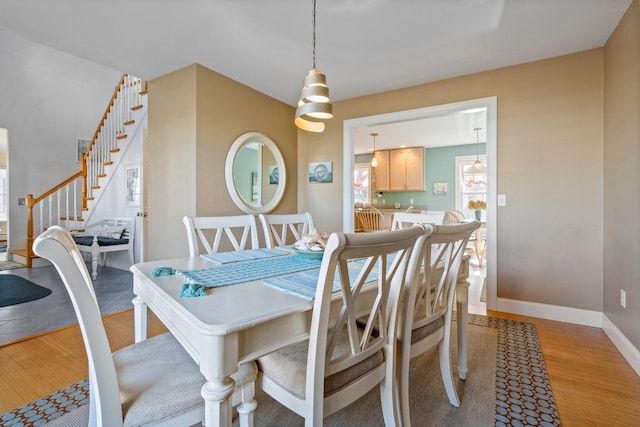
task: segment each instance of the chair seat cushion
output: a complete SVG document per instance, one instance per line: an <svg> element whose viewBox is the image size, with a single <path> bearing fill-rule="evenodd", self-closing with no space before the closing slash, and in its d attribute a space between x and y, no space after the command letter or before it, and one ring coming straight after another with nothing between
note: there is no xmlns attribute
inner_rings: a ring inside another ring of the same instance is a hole
<svg viewBox="0 0 640 427"><path fill-rule="evenodd" d="M423 326L417 328L412 331L411 340L412 344L430 335L435 331L440 328L444 327L444 316L440 316L429 323Z"/></svg>
<svg viewBox="0 0 640 427"><path fill-rule="evenodd" d="M129 241L129 239L119 239L103 236L98 236L97 241L99 246L109 246L127 244ZM75 236L73 239L77 245L88 246L93 246L93 236Z"/></svg>
<svg viewBox="0 0 640 427"><path fill-rule="evenodd" d="M300 399L304 399L306 394L305 383L307 363L308 340L291 345L262 357L257 360L258 368L263 374ZM383 364L385 360L381 350L357 364L325 378L324 390L326 396L335 392ZM334 359L350 350L345 334L341 338L335 349Z"/></svg>
<svg viewBox="0 0 640 427"><path fill-rule="evenodd" d="M202 407L202 416L204 420L204 403L201 393L201 388L205 381L198 366L173 336L169 332L119 350L113 355L119 381L125 426L136 426L145 425L151 422L172 418L178 414L190 411L198 407ZM257 371L254 363L240 364L239 371L232 376L238 387L255 380Z"/></svg>
<svg viewBox="0 0 640 427"><path fill-rule="evenodd" d="M119 383L124 420L123 426L136 427L170 419L183 413L200 410L199 420L204 420L204 401L201 395L201 388L205 381L198 366L173 336L168 332L121 349L113 354ZM88 425L89 405L84 405L47 424L53 426L67 427ZM237 388L255 380L257 373L256 363L251 362L240 365L238 371L230 377L236 382Z"/></svg>

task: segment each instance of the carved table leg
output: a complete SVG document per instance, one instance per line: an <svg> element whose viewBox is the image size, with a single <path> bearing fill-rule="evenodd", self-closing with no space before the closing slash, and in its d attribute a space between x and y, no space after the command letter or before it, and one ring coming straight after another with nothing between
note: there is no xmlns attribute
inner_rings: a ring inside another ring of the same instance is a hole
<svg viewBox="0 0 640 427"><path fill-rule="evenodd" d="M140 297L136 296L132 301L134 308L134 338L136 343L147 339L148 335L148 307Z"/></svg>
<svg viewBox="0 0 640 427"><path fill-rule="evenodd" d="M202 386L201 393L205 401L205 426L210 427L231 427L232 423L232 414L231 397L235 387L235 383L230 377L219 380L209 380Z"/></svg>

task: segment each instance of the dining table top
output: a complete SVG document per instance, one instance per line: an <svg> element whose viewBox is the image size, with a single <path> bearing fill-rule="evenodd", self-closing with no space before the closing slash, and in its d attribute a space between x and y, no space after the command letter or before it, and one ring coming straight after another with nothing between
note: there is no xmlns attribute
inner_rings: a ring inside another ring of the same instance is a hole
<svg viewBox="0 0 640 427"><path fill-rule="evenodd" d="M290 313L309 310L314 302L298 295L265 285L263 277L238 283L208 288L206 296L180 297L183 286L190 281L184 275L176 274L153 277L151 272L158 267L169 267L179 272L209 271L214 268L219 269L232 264L221 264L201 256L196 257L180 258L136 264L130 268L137 278L145 282L147 291L154 290L156 295L163 298L163 304L170 304L173 308L189 315L197 326L210 334L225 335L237 330L249 328L257 322L265 322ZM246 266L260 261L255 259L238 262L237 266ZM135 293L146 292L142 289L135 289ZM321 267L318 261L317 270Z"/></svg>

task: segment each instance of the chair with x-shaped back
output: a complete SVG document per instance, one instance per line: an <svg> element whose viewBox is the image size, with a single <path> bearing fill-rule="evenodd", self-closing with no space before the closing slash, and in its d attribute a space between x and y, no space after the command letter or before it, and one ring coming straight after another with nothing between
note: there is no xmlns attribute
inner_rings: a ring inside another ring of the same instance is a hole
<svg viewBox="0 0 640 427"><path fill-rule="evenodd" d="M296 214L260 214L259 219L262 225L265 240L267 248L272 248L278 246L282 246L294 243L302 239L303 235L308 234L314 230L314 226L311 214L309 212Z"/></svg>
<svg viewBox="0 0 640 427"><path fill-rule="evenodd" d="M394 214L391 227L392 230L400 229L412 226L416 224L442 224L445 213L441 212L410 213L404 212L399 212Z"/></svg>
<svg viewBox="0 0 640 427"><path fill-rule="evenodd" d="M90 402L51 421L47 426L59 426L63 427L84 425L104 427L143 426L151 425L159 427L188 426L203 422L205 417L204 400L201 393L206 380L195 362L171 333L165 333L128 346L112 353L97 301L91 278L81 254L69 232L58 226L53 226L37 237L33 245L34 252L54 265L62 279L72 302L80 327L88 359L90 394ZM241 427L253 426L253 414L257 404L254 398L254 381L256 377L256 363L243 363L232 376L237 388L232 396L232 405L237 405Z"/></svg>
<svg viewBox="0 0 640 427"><path fill-rule="evenodd" d="M399 304L405 289L415 288L422 260L423 246L429 227L417 226L407 229L383 233L333 233L328 239L318 278L308 340L294 344L259 358L258 385L273 398L305 419L305 427L321 426L325 417L351 404L379 386L385 426L400 425L399 401L392 396L395 392L398 320L405 311Z"/></svg>
<svg viewBox="0 0 640 427"><path fill-rule="evenodd" d="M450 403L459 408L460 402L454 383L450 351L451 328L454 298L459 271L469 237L481 224L476 220L453 225L431 225L433 231L426 239L421 276L418 285L405 294L406 321L401 332L402 341L398 366L398 383L399 391L395 395L400 397L405 426L410 425L409 406L409 365L412 358L423 353L434 346L439 345L439 358L441 374Z"/></svg>
<svg viewBox="0 0 640 427"><path fill-rule="evenodd" d="M254 215L248 214L247 215L202 217L192 216L185 216L183 219L187 232L190 255L192 257L200 255L200 244L204 247L207 253L215 253L220 251L223 236L225 236L231 245L227 250L241 250L248 249L249 238L250 240L251 249L258 249L258 242L257 225ZM211 238L213 238L213 242L209 242Z"/></svg>

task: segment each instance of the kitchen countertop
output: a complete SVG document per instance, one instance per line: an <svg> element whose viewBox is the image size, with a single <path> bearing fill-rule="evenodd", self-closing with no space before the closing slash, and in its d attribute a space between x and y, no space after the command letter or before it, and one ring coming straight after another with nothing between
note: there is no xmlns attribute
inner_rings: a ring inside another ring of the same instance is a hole
<svg viewBox="0 0 640 427"><path fill-rule="evenodd" d="M382 212L404 212L411 206L401 206L400 208L396 208L393 206L389 206L383 205L385 206L377 205L379 206L373 205L371 205ZM419 206L413 206L412 210L417 211L425 210L427 209Z"/></svg>

